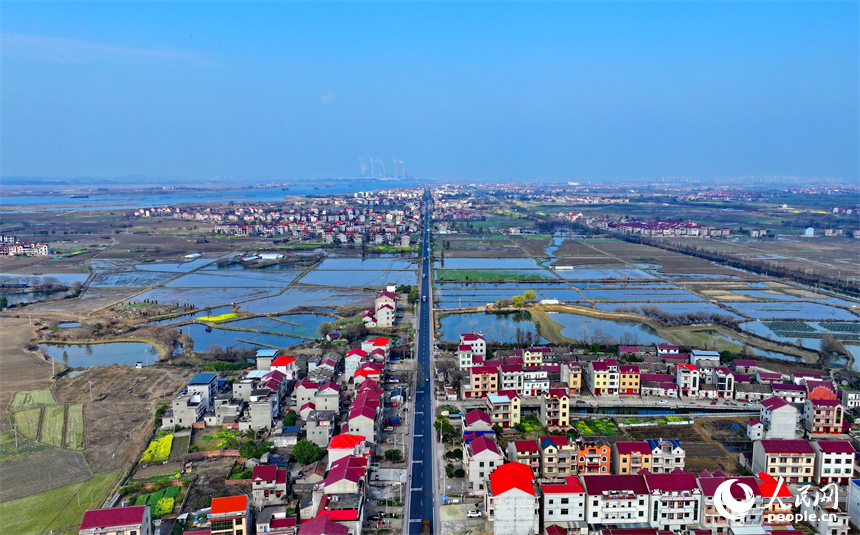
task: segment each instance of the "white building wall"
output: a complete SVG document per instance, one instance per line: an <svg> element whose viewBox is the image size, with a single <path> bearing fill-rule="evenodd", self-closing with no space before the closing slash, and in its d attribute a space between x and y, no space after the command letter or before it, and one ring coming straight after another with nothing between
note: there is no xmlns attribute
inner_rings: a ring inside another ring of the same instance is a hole
<svg viewBox="0 0 860 535"><path fill-rule="evenodd" d="M538 525L539 513L536 497L518 489L512 489L494 498L494 522L493 531L494 535L538 535Z"/></svg>

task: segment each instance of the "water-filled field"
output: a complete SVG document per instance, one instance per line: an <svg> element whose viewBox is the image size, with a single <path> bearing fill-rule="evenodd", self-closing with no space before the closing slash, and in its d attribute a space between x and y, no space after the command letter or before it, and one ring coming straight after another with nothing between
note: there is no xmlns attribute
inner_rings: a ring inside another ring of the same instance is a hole
<svg viewBox="0 0 860 535"><path fill-rule="evenodd" d="M40 344L40 349L44 348L49 356L58 362L66 364L72 367L87 367L114 364L133 365L137 362L152 364L158 359L158 352L151 344L136 342L112 342L100 344Z"/></svg>

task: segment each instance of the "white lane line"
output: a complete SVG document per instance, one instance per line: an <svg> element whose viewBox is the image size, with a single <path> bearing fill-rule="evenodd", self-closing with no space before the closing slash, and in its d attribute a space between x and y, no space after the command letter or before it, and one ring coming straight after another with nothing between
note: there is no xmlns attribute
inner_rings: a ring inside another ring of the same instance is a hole
<svg viewBox="0 0 860 535"><path fill-rule="evenodd" d="M423 465L423 460L413 460L413 464L422 463Z"/></svg>
<svg viewBox="0 0 860 535"><path fill-rule="evenodd" d="M423 434L416 434L414 435L412 436L416 438L423 437Z"/></svg>

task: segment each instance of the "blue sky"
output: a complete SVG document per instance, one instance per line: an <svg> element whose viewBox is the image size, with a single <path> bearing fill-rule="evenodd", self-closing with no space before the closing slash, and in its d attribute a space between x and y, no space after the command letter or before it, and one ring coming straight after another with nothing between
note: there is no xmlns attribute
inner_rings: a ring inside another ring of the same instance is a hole
<svg viewBox="0 0 860 535"><path fill-rule="evenodd" d="M379 157L391 174L393 157L405 160L407 172L424 178L484 180L610 180L678 176L717 180L730 177L783 175L858 180L858 49L858 2L791 2L333 3L5 2L2 15L2 176L107 177L130 175L261 180L290 180L359 175L360 158Z"/></svg>

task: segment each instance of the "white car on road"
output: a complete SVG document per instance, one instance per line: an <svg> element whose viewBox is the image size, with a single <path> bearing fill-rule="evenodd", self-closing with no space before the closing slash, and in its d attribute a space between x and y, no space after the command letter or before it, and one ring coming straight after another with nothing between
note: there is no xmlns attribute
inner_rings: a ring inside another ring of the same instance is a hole
<svg viewBox="0 0 860 535"><path fill-rule="evenodd" d="M467 511L467 517L472 518L479 517L483 516L482 515L481 511L474 510L476 511Z"/></svg>

